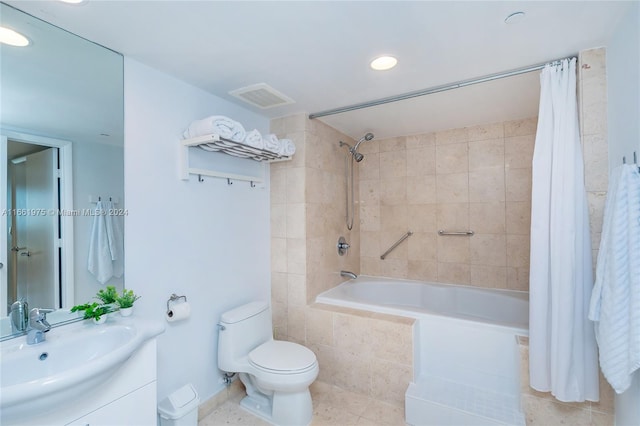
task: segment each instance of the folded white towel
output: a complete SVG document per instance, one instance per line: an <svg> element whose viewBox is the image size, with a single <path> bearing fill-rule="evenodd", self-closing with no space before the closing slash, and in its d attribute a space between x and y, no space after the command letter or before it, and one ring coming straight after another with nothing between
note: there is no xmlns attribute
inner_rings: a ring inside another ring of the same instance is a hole
<svg viewBox="0 0 640 426"><path fill-rule="evenodd" d="M269 134L263 137L264 145L264 149L271 152L275 153L279 153L281 148L281 144L276 135L274 134Z"/></svg>
<svg viewBox="0 0 640 426"><path fill-rule="evenodd" d="M101 284L105 284L113 275L113 267L111 250L109 245L109 241L106 222L106 212L101 201L98 201L94 213L92 230L90 237L88 260L88 269Z"/></svg>
<svg viewBox="0 0 640 426"><path fill-rule="evenodd" d="M238 142L242 142L246 136L246 132L241 124L225 116L212 116L192 122L183 134L185 139L211 134L217 134L223 138L232 140Z"/></svg>
<svg viewBox="0 0 640 426"><path fill-rule="evenodd" d="M589 319L593 320L599 349L600 363L603 374L617 393L623 393L630 385L634 371L640 368L640 173L636 165L622 165L612 171L605 208L603 230L598 254L595 283L590 304Z"/></svg>
<svg viewBox="0 0 640 426"><path fill-rule="evenodd" d="M243 142L245 144L252 147L260 149L264 149L264 144L262 136L258 130L256 129L255 129L247 133L246 137Z"/></svg>
<svg viewBox="0 0 640 426"><path fill-rule="evenodd" d="M282 139L279 141L281 145L280 149L279 154L283 156L291 156L295 153L296 149L295 144L289 139Z"/></svg>

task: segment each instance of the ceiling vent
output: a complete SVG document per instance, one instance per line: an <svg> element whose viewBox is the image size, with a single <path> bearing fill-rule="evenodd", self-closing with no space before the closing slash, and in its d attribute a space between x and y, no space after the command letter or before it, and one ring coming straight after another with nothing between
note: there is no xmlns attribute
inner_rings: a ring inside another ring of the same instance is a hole
<svg viewBox="0 0 640 426"><path fill-rule="evenodd" d="M229 94L257 107L264 109L295 103L292 99L281 93L265 83L259 83L231 91L230 90Z"/></svg>

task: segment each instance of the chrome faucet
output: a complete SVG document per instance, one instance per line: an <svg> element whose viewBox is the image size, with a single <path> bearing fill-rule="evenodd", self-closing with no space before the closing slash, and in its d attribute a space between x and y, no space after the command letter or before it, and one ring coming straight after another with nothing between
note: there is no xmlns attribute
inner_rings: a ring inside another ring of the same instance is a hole
<svg viewBox="0 0 640 426"><path fill-rule="evenodd" d="M49 331L51 327L46 318L47 313L53 312L53 309L33 308L29 313L29 318L27 330L27 345L33 345L45 341L46 339L45 333Z"/></svg>
<svg viewBox="0 0 640 426"><path fill-rule="evenodd" d="M28 315L28 304L25 299L21 299L16 301L11 305L10 314L10 321L12 333L23 332L27 330L29 318Z"/></svg>
<svg viewBox="0 0 640 426"><path fill-rule="evenodd" d="M340 274L342 277L347 277L352 279L356 279L357 277L357 275L352 272L343 270L342 271L341 269Z"/></svg>

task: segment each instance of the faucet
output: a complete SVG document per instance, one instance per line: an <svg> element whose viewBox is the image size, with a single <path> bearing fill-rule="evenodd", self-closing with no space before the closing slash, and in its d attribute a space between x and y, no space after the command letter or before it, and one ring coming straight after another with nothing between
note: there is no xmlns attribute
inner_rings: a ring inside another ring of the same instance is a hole
<svg viewBox="0 0 640 426"><path fill-rule="evenodd" d="M28 303L23 298L16 301L11 305L10 314L10 321L12 333L20 332L24 332L27 328L29 319L28 314Z"/></svg>
<svg viewBox="0 0 640 426"><path fill-rule="evenodd" d="M47 322L46 317L47 313L53 312L53 309L33 308L29 313L29 318L27 330L27 344L30 345L40 343L46 340L45 333L51 329L51 325Z"/></svg>
<svg viewBox="0 0 640 426"><path fill-rule="evenodd" d="M357 277L357 275L352 272L343 270L342 271L341 269L340 274L342 277L347 277L352 279L356 279Z"/></svg>

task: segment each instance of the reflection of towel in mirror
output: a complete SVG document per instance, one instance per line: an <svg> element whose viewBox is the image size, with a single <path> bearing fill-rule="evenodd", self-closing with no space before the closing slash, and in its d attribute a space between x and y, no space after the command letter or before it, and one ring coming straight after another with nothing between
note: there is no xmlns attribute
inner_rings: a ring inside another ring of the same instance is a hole
<svg viewBox="0 0 640 426"><path fill-rule="evenodd" d="M90 239L88 259L88 269L96 278L102 284L106 283L114 274L112 256L110 247L106 222L106 212L101 201L98 201L94 213L93 224Z"/></svg>
<svg viewBox="0 0 640 426"><path fill-rule="evenodd" d="M112 201L107 201L105 204L106 213L105 222L109 246L112 262L113 272L113 276L117 277L121 277L124 271L124 257L123 236L121 224L120 225L121 216L116 214L117 210Z"/></svg>

